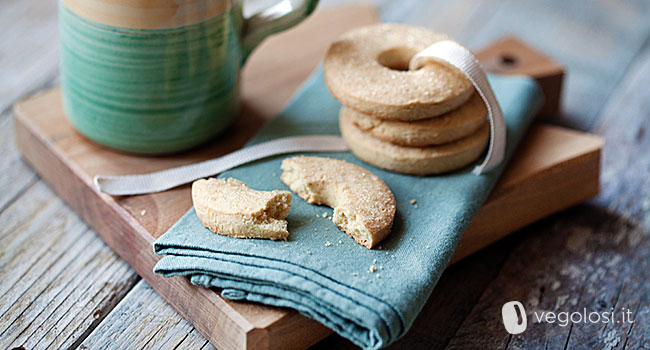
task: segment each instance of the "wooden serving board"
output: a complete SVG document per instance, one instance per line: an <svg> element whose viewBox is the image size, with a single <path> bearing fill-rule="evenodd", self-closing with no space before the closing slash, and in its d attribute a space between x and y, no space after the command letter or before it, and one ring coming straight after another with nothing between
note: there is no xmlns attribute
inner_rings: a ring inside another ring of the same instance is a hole
<svg viewBox="0 0 650 350"><path fill-rule="evenodd" d="M319 11L298 27L268 40L254 53L243 73L243 113L233 127L212 143L189 152L163 157L144 157L115 152L90 142L77 133L66 120L62 110L60 90L55 88L21 102L14 107L16 141L23 156L52 188L123 258L167 301L217 347L223 349L305 348L330 334L331 330L291 310L269 307L257 304L224 300L213 290L192 286L185 277L165 278L153 274L152 269L158 258L152 251L152 243L191 207L190 185L160 193L140 196L112 197L97 191L92 183L93 175L144 173L214 158L239 148L266 122L281 110L297 87L318 64L330 42L349 28L378 21L375 10L365 5ZM598 192L601 139L595 136L548 125L534 125L499 183L464 235L454 257L454 262L490 244L522 226L594 196ZM495 44L478 55L489 69L535 76L543 84L549 103L544 107L547 112L556 112L562 77L562 67L512 37Z"/></svg>

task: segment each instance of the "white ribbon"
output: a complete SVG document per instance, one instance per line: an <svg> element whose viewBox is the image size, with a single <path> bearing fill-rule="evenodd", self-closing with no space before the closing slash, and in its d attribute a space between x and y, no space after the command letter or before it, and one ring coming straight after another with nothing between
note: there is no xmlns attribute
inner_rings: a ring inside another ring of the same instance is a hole
<svg viewBox="0 0 650 350"><path fill-rule="evenodd" d="M310 152L345 151L349 149L340 136L318 135L311 136L297 136L281 138L244 148L218 158L190 165L144 174L116 176L97 175L93 180L98 190L113 195L134 195L164 191L198 179L208 177L249 162L275 155L297 152ZM452 41L440 41L428 47L414 56L410 62L410 69L417 69L429 59L441 60L457 68L464 73L472 83L487 106L491 135L487 154L482 163L473 170L473 174L480 174L497 166L504 159L506 127L501 110L487 79L485 72L476 58L467 49Z"/></svg>
<svg viewBox="0 0 650 350"><path fill-rule="evenodd" d="M474 174L481 174L492 169L501 163L505 155L506 137L506 130L505 121L500 107L492 89L487 79L487 75L481 65L469 50L454 41L444 40L435 43L416 54L411 60L409 66L410 71L420 68L428 59L440 60L457 68L466 75L477 91L487 107L490 126L490 137L488 150L483 162L475 167L473 171Z"/></svg>
<svg viewBox="0 0 650 350"><path fill-rule="evenodd" d="M275 155L297 152L310 152L343 151L349 150L341 136L321 135L312 136L295 136L281 138L247 147L217 158L198 163L145 174L117 176L108 176L98 175L93 179L98 190L113 195L132 195L159 192L167 190L198 179L208 177L249 162Z"/></svg>

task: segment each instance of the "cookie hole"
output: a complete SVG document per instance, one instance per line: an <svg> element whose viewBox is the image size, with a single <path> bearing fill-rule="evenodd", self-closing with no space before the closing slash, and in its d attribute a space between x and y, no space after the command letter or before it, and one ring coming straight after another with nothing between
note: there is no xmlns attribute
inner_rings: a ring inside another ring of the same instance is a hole
<svg viewBox="0 0 650 350"><path fill-rule="evenodd" d="M394 48L383 51L377 56L377 62L383 66L392 70L401 71L408 71L411 58L416 54L415 50L404 47L397 47L399 48Z"/></svg>
<svg viewBox="0 0 650 350"><path fill-rule="evenodd" d="M513 68L518 64L518 60L515 56L508 54L502 54L499 61L501 66L509 69Z"/></svg>

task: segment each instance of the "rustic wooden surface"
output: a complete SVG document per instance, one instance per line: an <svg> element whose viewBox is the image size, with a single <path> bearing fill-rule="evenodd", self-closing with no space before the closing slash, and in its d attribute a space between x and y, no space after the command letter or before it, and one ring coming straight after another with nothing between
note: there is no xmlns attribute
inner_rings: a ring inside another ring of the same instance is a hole
<svg viewBox="0 0 650 350"><path fill-rule="evenodd" d="M648 348L650 336L649 282L650 200L650 105L648 83L650 76L650 21L650 5L645 1L608 2L526 1L408 1L380 2L384 19L416 24L443 31L476 48L506 33L516 33L565 64L569 73L562 103L565 111L554 119L558 123L596 132L605 137L602 194L589 205L583 205L536 224L446 270L424 314L396 348L495 347L528 348L538 345L550 348ZM0 27L3 31L0 60L0 225L0 275L0 320L18 315L20 324L3 325L0 338L25 339L25 348L87 348L86 344L112 344L112 340L144 339L147 347L160 349L209 347L195 331L140 280L127 268L120 273L120 262L98 238L82 223L21 160L14 149L10 106L20 98L55 84L57 69L56 6L55 1L16 0L0 3ZM498 308L507 300L518 299L527 305L564 309L575 300L576 306L602 309L629 304L636 318L633 325L595 327L580 325L569 328L535 325L523 334L509 337L500 324ZM350 344L334 335L316 346L322 348L343 347ZM79 265L74 251L95 248L96 256ZM94 297L79 292L75 286L91 291ZM107 331L118 322L120 331ZM12 326L20 332L6 332Z"/></svg>
<svg viewBox="0 0 650 350"><path fill-rule="evenodd" d="M214 158L240 144L255 129L250 120L268 121L320 60L329 43L347 28L377 21L376 12L372 6L346 6L315 14L298 28L268 41L251 59L244 77L242 95L245 106L259 105L254 111L246 111L231 129L226 140L221 139L188 153L163 157L143 157L114 152L87 141L76 132L65 119L61 106L60 89L54 88L16 104L14 111L15 140L24 158L81 217L158 293L214 345L225 348L239 347L256 348L268 344L291 344L298 349L306 347L331 334L325 327L290 310L266 307L259 305L223 300L213 291L190 286L184 278L163 278L152 273L153 265L158 259L151 250L151 241L165 232L190 207L189 185L171 191L134 197L112 197L96 193L92 180L95 174L133 173L133 169L143 172ZM464 234L452 260L457 261L530 223L595 196L598 192L601 141L599 137L564 128L541 124L533 126L499 182ZM556 81L556 84L542 84L549 96L557 96L562 72L559 65L516 39L510 38L477 52L490 69L502 69L511 74L528 74L541 81ZM299 65L283 58L283 52L300 50L303 55ZM517 62L504 66L501 58L505 55ZM558 109L551 98L547 110ZM309 39L324 31L317 41Z"/></svg>

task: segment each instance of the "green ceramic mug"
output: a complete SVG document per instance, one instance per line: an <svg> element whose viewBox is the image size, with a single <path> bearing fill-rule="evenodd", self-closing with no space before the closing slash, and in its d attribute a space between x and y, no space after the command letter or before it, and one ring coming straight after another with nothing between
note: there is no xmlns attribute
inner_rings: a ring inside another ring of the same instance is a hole
<svg viewBox="0 0 650 350"><path fill-rule="evenodd" d="M61 48L61 72L64 110L70 122L85 136L101 144L117 149L136 153L157 154L180 151L201 144L219 133L231 123L239 112L239 91L240 69L251 51L267 36L295 25L312 12L319 0L285 0L249 18L243 18L241 0L60 0L59 9Z"/></svg>

